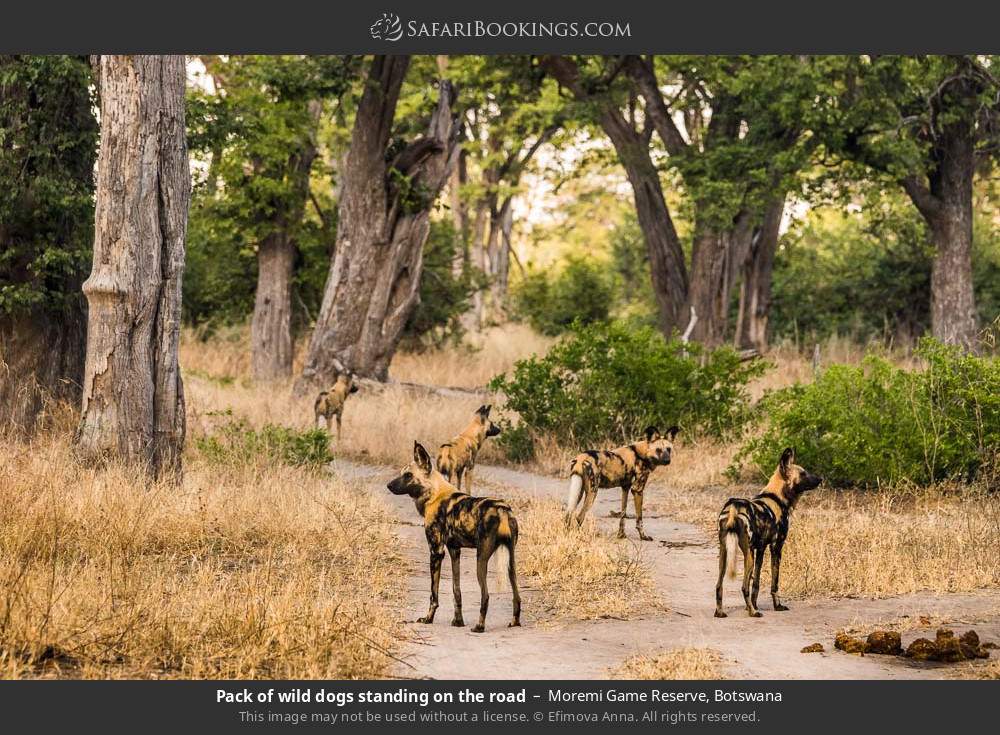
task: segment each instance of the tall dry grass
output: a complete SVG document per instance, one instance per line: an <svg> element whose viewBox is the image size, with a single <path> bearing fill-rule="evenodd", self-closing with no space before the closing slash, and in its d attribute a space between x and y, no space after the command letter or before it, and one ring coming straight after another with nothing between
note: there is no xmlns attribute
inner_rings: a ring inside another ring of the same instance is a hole
<svg viewBox="0 0 1000 735"><path fill-rule="evenodd" d="M666 650L652 654L640 654L629 657L618 667L611 672L611 679L640 680L720 680L726 678L723 671L721 654L713 648L681 647Z"/></svg>
<svg viewBox="0 0 1000 735"><path fill-rule="evenodd" d="M350 484L322 474L266 463L212 467L196 455L188 456L182 484L151 482L124 467L84 468L72 460L67 435L53 434L28 444L4 439L0 453L0 676L7 678L50 676L97 678L367 678L385 673L400 639L398 567L394 536L386 510Z"/></svg>

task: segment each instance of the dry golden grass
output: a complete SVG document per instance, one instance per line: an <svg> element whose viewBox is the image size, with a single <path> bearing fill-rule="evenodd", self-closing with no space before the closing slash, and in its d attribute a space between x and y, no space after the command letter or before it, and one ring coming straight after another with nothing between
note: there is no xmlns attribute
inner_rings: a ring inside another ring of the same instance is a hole
<svg viewBox="0 0 1000 735"><path fill-rule="evenodd" d="M4 677L363 678L385 673L401 636L394 534L384 509L350 485L317 472L271 465L213 467L197 456L188 456L183 484L153 483L122 467L82 468L72 460L66 435L49 435L30 444L4 440L0 457L0 674Z"/></svg>
<svg viewBox="0 0 1000 735"><path fill-rule="evenodd" d="M992 658L985 663L973 662L965 663L955 666L952 672L954 678L968 680L1000 680L1000 660Z"/></svg>
<svg viewBox="0 0 1000 735"><path fill-rule="evenodd" d="M540 617L555 620L628 619L650 608L655 602L655 592L641 544L618 541L598 532L592 519L587 519L580 529L568 530L563 522L563 511L557 502L517 496L513 491L504 494L512 504L519 522L520 534L517 549L518 570L528 584L537 589L542 610Z"/></svg>
<svg viewBox="0 0 1000 735"><path fill-rule="evenodd" d="M525 325L511 323L467 335L464 346L451 346L441 350L418 353L398 353L394 358L390 368L390 379L429 385L474 388L484 388L494 375L508 371L518 360L534 355L543 355L555 340L536 333Z"/></svg>
<svg viewBox="0 0 1000 735"><path fill-rule="evenodd" d="M617 668L611 672L611 679L644 680L715 680L726 679L722 667L722 658L718 651L710 648L683 647L665 650L656 654L636 655L628 658Z"/></svg>

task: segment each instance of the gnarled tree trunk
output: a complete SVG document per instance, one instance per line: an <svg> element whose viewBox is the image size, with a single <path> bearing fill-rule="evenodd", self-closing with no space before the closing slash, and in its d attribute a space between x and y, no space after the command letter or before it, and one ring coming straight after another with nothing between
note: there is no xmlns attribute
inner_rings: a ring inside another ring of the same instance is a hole
<svg viewBox="0 0 1000 735"><path fill-rule="evenodd" d="M185 56L139 56L100 56L101 140L98 169L93 270L83 286L89 307L86 362L83 385L83 410L77 441L79 455L94 460L112 456L140 465L153 475L179 470L185 431L184 398L177 356L190 182L185 135Z"/></svg>
<svg viewBox="0 0 1000 735"><path fill-rule="evenodd" d="M330 381L337 372L349 370L363 377L384 380L407 321L418 300L424 246L429 230L429 210L451 173L457 157L457 126L453 113L454 93L450 82L440 81L439 99L426 136L413 142L388 164L385 155L400 89L410 61L407 56L377 56L372 62L362 100L359 104L343 178L335 253L303 372L296 384L298 393Z"/></svg>

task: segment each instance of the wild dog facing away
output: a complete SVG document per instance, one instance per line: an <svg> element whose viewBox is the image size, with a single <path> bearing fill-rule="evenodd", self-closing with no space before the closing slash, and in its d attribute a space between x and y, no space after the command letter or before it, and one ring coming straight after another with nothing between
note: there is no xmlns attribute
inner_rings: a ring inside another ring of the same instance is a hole
<svg viewBox="0 0 1000 735"><path fill-rule="evenodd" d="M505 565L511 586L513 599L513 617L508 627L520 626L521 603L516 575L515 552L518 535L518 525L509 505L501 500L489 498L476 498L461 492L449 483L440 472L433 470L430 456L421 444L414 442L413 462L402 469L400 475L386 485L395 495L409 495L414 501L417 511L423 518L430 555L431 589L429 612L417 622L432 624L438 605L438 593L442 560L446 548L451 558L455 610L452 625L463 626L460 565L461 549L474 548L477 552L477 575L481 593L480 617L472 632L483 633L489 602L487 579L488 562L494 553L498 553L497 584L502 587Z"/></svg>
<svg viewBox="0 0 1000 735"><path fill-rule="evenodd" d="M326 428L330 434L333 428L332 423L336 418L337 435L338 443L341 438L342 417L345 404L348 396L358 391L358 386L354 384L354 376L350 374L339 374L333 386L327 390L321 391L318 396L314 405L315 420L317 428Z"/></svg>
<svg viewBox="0 0 1000 735"><path fill-rule="evenodd" d="M475 413L473 420L462 432L440 447L437 459L437 470L450 482L454 481L456 488L462 489L463 475L465 479L465 492L472 493L472 475L476 458L486 439L501 434L500 428L489 419L491 405L482 405Z"/></svg>
<svg viewBox="0 0 1000 735"><path fill-rule="evenodd" d="M771 558L771 593L775 612L789 609L780 603L778 596L779 576L782 550L788 531L790 515L800 495L818 486L823 480L794 463L795 451L789 447L783 451L778 466L765 489L752 499L732 498L725 503L719 517L719 541L720 545L719 574L716 590L716 606L715 617L727 617L722 608L723 579L728 571L730 577L735 577L736 551L738 546L743 551L744 567L742 591L747 610L751 617L762 617L757 605L764 551L769 547ZM751 575L754 584L750 589Z"/></svg>
<svg viewBox="0 0 1000 735"><path fill-rule="evenodd" d="M674 439L680 428L674 425L663 434L653 425L644 431L644 438L628 445L611 450L588 450L576 456L571 463L569 489L566 508L566 523L580 525L594 502L598 489L620 487L622 495L618 538L625 538L624 526L628 493L632 493L635 507L637 531L640 539L649 541L653 538L644 533L642 522L643 493L650 474L657 466L664 466L670 463ZM582 506L574 519L574 513L582 498Z"/></svg>

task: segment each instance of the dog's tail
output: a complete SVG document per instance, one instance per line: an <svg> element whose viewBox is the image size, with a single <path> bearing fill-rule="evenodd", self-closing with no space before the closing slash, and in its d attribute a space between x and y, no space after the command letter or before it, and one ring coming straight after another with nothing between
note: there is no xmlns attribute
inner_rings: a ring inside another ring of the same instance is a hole
<svg viewBox="0 0 1000 735"><path fill-rule="evenodd" d="M513 570L513 551L516 546L518 534L518 524L509 507L502 507L500 511L499 524L497 530L497 546L493 555L496 560L494 571L497 591L502 591L509 588L509 576Z"/></svg>
<svg viewBox="0 0 1000 735"><path fill-rule="evenodd" d="M740 520L736 506L729 503L723 510L720 516L720 536L725 533L726 572L730 578L736 578L736 556L739 539L739 528Z"/></svg>
<svg viewBox="0 0 1000 735"><path fill-rule="evenodd" d="M583 477L579 474L573 473L570 478L569 486L565 510L568 513L572 513L579 503L583 492Z"/></svg>

